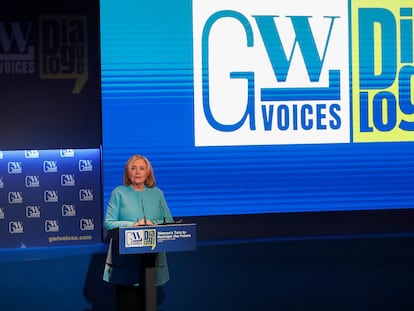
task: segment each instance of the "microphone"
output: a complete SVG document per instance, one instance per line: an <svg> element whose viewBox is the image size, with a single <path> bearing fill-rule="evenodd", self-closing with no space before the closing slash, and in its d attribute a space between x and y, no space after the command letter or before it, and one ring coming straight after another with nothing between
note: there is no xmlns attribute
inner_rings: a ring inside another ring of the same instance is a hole
<svg viewBox="0 0 414 311"><path fill-rule="evenodd" d="M166 224L166 218L165 213L166 215L164 206L161 201L160 199L159 201L159 205L161 213L162 211L163 220L162 224Z"/></svg>
<svg viewBox="0 0 414 311"><path fill-rule="evenodd" d="M141 206L144 217L144 225L147 226L147 220L144 208L143 200L141 198Z"/></svg>
<svg viewBox="0 0 414 311"><path fill-rule="evenodd" d="M179 224L183 223L183 219L176 220L173 218L172 217L172 221L167 222L166 219L166 210L164 204L163 205L161 199L159 202L160 211L161 209L163 217L163 223L162 221L161 225L175 224Z"/></svg>

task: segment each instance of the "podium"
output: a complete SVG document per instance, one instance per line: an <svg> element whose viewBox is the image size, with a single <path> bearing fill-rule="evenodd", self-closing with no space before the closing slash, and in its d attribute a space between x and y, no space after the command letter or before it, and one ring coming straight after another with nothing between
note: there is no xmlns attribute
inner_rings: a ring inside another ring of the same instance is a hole
<svg viewBox="0 0 414 311"><path fill-rule="evenodd" d="M119 254L123 255L134 254L143 254L148 262L144 275L145 299L146 311L157 311L156 290L156 278L155 253L162 252L184 251L195 250L196 246L196 224L180 224L174 223L172 224L165 224L152 226L124 227L118 229L119 247Z"/></svg>

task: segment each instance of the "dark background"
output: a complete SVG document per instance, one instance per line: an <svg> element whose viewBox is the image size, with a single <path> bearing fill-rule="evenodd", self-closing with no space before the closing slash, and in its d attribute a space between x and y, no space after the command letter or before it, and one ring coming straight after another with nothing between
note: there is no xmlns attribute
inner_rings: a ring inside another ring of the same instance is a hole
<svg viewBox="0 0 414 311"><path fill-rule="evenodd" d="M30 45L35 46L35 72L31 74L0 74L0 94L1 102L0 125L0 150L78 148L99 148L101 144L101 93L99 11L99 0L87 1L76 0L70 1L23 1L8 1L0 11L0 22L33 22L28 40ZM72 94L75 79L40 79L39 64L39 31L36 17L49 15L60 16L64 15L87 16L88 22L88 46L89 78L80 94ZM18 53L18 48L14 40L9 53ZM0 54L7 55L4 50L0 45ZM5 28L10 36L10 28L8 24Z"/></svg>

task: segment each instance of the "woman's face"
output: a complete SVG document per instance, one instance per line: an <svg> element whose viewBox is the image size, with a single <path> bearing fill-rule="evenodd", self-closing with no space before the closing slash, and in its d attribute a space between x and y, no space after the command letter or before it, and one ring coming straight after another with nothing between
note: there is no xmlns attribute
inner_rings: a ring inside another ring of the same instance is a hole
<svg viewBox="0 0 414 311"><path fill-rule="evenodd" d="M133 186L134 187L138 188L142 188L144 187L144 183L148 176L148 172L146 162L142 159L137 159L130 164L128 172L128 176Z"/></svg>

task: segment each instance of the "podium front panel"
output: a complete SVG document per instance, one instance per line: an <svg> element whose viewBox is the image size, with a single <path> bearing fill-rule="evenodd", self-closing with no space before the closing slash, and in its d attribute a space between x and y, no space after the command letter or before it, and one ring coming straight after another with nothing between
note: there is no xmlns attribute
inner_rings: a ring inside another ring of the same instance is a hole
<svg viewBox="0 0 414 311"><path fill-rule="evenodd" d="M193 250L196 248L196 224L172 224L170 225L147 226L133 227L129 227L119 228L119 254L125 254L153 253L165 251L167 252Z"/></svg>

